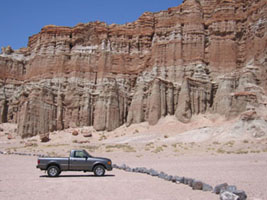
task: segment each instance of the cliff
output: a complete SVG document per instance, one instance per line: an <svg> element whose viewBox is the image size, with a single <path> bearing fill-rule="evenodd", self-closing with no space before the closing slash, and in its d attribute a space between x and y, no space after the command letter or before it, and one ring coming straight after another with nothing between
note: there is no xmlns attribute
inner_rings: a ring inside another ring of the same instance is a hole
<svg viewBox="0 0 267 200"><path fill-rule="evenodd" d="M11 47L3 48L0 57L0 123L7 122L18 123L18 134L23 137L27 137L65 128L83 126L93 126L97 130L112 130L126 123L127 125L147 121L152 125L156 124L159 119L167 115L175 115L179 121L188 122L192 116L202 113L218 113L229 118L238 116L245 111L252 108L264 113L266 111L267 71L266 57L267 25L267 6L265 0L185 0L182 5L156 13L147 12L134 22L121 25L108 25L102 22L92 22L85 24L79 24L74 27L62 27L51 25L46 26L37 34L30 37L27 48L13 51Z"/></svg>

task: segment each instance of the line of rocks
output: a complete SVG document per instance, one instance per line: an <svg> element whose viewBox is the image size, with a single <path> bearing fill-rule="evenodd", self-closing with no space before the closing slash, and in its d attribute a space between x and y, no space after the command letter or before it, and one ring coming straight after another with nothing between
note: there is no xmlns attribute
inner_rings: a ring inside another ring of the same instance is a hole
<svg viewBox="0 0 267 200"><path fill-rule="evenodd" d="M199 190L212 192L218 195L220 195L220 200L246 200L247 198L246 192L242 190L238 190L236 186L230 185L226 183L221 184L214 187L214 188L210 185L198 180L191 178L176 176L166 174L168 173L163 172L159 172L154 169L148 169L144 167L140 167L132 168L124 164L121 165L113 164L113 168L126 171L127 172L140 173L149 175L155 177L157 177L166 181L188 185L190 187L194 190Z"/></svg>

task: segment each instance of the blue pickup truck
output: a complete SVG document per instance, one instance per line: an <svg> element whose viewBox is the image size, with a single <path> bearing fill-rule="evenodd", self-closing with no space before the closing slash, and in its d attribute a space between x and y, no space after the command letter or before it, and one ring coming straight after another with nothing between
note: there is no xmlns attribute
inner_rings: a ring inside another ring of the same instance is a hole
<svg viewBox="0 0 267 200"><path fill-rule="evenodd" d="M112 168L112 162L110 159L106 158L94 157L92 156L84 150L71 150L70 155L70 157L62 158L53 158L47 157L43 158L39 158L38 157L37 166L35 166L41 170L46 170L49 177L55 177L59 176L62 171L76 171L93 172L97 176L104 176L106 170L111 172Z"/></svg>

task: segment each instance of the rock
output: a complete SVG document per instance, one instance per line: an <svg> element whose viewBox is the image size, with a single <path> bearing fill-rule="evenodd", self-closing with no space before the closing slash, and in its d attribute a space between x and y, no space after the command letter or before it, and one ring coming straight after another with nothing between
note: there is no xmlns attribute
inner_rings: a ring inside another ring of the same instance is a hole
<svg viewBox="0 0 267 200"><path fill-rule="evenodd" d="M179 103L176 111L175 114L178 120L185 123L189 122L192 116L191 104L190 100L189 91L189 86L187 80L185 80L182 85L181 90L178 101Z"/></svg>
<svg viewBox="0 0 267 200"><path fill-rule="evenodd" d="M129 167L125 164L122 164L120 167L120 169L125 170L127 169L125 168Z"/></svg>
<svg viewBox="0 0 267 200"><path fill-rule="evenodd" d="M142 168L136 167L138 168L134 168L134 172L142 173Z"/></svg>
<svg viewBox="0 0 267 200"><path fill-rule="evenodd" d="M133 168L133 172L138 172L138 168Z"/></svg>
<svg viewBox="0 0 267 200"><path fill-rule="evenodd" d="M144 99L145 99L144 95L144 91L145 85L144 87L144 82L139 82L141 83L136 86L135 92L132 99L131 104L129 108L129 112L127 118L127 124L128 126L135 123L140 123L144 121L144 118L145 114L143 108L144 104L145 106Z"/></svg>
<svg viewBox="0 0 267 200"><path fill-rule="evenodd" d="M226 191L233 193L236 191L237 191L237 187L235 186L229 185L231 186L228 185L225 190ZM222 191L223 191L223 190L222 189Z"/></svg>
<svg viewBox="0 0 267 200"><path fill-rule="evenodd" d="M149 174L149 170L146 168L142 168L142 173Z"/></svg>
<svg viewBox="0 0 267 200"><path fill-rule="evenodd" d="M94 136L90 133L86 134L82 134L84 135L82 136L88 138L86 137L90 137Z"/></svg>
<svg viewBox="0 0 267 200"><path fill-rule="evenodd" d="M50 133L48 133L40 135L40 141L43 143L49 142L50 141L49 134Z"/></svg>
<svg viewBox="0 0 267 200"><path fill-rule="evenodd" d="M225 191L221 193L220 196L220 200L239 200L239 197L236 195L228 191Z"/></svg>
<svg viewBox="0 0 267 200"><path fill-rule="evenodd" d="M194 180L192 184L192 189L195 190L202 190L203 188L203 183L200 181Z"/></svg>
<svg viewBox="0 0 267 200"><path fill-rule="evenodd" d="M168 176L169 175L163 172L159 172L161 173L157 176L162 179L166 179Z"/></svg>
<svg viewBox="0 0 267 200"><path fill-rule="evenodd" d="M120 167L116 164L112 164L112 167L118 169Z"/></svg>
<svg viewBox="0 0 267 200"><path fill-rule="evenodd" d="M87 144L91 142L87 140L86 140L82 141L77 141L78 144Z"/></svg>
<svg viewBox="0 0 267 200"><path fill-rule="evenodd" d="M174 176L168 175L164 177L164 180L168 181L172 181L173 177Z"/></svg>
<svg viewBox="0 0 267 200"><path fill-rule="evenodd" d="M184 183L184 177L180 177L176 176L174 177L176 182L180 183Z"/></svg>
<svg viewBox="0 0 267 200"><path fill-rule="evenodd" d="M236 190L232 192L239 197L239 200L246 200L247 199L247 195L246 195L245 191L240 190Z"/></svg>
<svg viewBox="0 0 267 200"><path fill-rule="evenodd" d="M261 138L262 137L266 135L264 134L266 134L264 130L263 130L258 127L256 127L254 132L252 133L253 137L257 138Z"/></svg>
<svg viewBox="0 0 267 200"><path fill-rule="evenodd" d="M216 194L220 194L221 191L226 191L226 189L228 185L227 183L225 183L215 186L214 191L212 191Z"/></svg>
<svg viewBox="0 0 267 200"><path fill-rule="evenodd" d="M231 109L232 98L231 93L234 92L236 86L235 85L236 80L235 82L236 77L232 75L223 75L219 77L218 76L219 82L215 98L214 99L213 108L214 112L219 114L225 116L229 114Z"/></svg>
<svg viewBox="0 0 267 200"><path fill-rule="evenodd" d="M56 127L55 125L55 121L56 107L53 103L54 97L52 89L44 87L45 88L35 88L31 90L30 94L24 94L20 97L21 102L21 106L18 112L18 134L23 138L35 136L35 135L54 131ZM36 114L31 113L37 113Z"/></svg>
<svg viewBox="0 0 267 200"><path fill-rule="evenodd" d="M213 191L213 187L207 184L203 183L203 185L202 190L205 191Z"/></svg>
<svg viewBox="0 0 267 200"><path fill-rule="evenodd" d="M79 134L80 133L76 130L75 129L72 133L73 136L78 136Z"/></svg>
<svg viewBox="0 0 267 200"><path fill-rule="evenodd" d="M125 171L128 172L132 172L133 171L130 167L126 167Z"/></svg>
<svg viewBox="0 0 267 200"><path fill-rule="evenodd" d="M156 79L153 84L151 94L149 100L149 109L148 114L149 112L148 121L150 125L155 125L157 123L161 116L161 109L159 109L161 106L161 98L160 85L160 81L157 79Z"/></svg>
<svg viewBox="0 0 267 200"><path fill-rule="evenodd" d="M10 134L8 134L7 139L9 140L13 139L13 136Z"/></svg>
<svg viewBox="0 0 267 200"><path fill-rule="evenodd" d="M191 188L194 181L194 179L190 178L184 178L184 184L189 185Z"/></svg>
<svg viewBox="0 0 267 200"><path fill-rule="evenodd" d="M28 142L26 144L25 142L25 147L31 147L35 145L34 143Z"/></svg>
<svg viewBox="0 0 267 200"><path fill-rule="evenodd" d="M159 171L158 173L157 171L153 169L149 169L149 174L152 176L158 176L159 175Z"/></svg>
<svg viewBox="0 0 267 200"><path fill-rule="evenodd" d="M256 111L249 111L242 113L240 117L241 120L245 121L249 121L254 120L258 118L257 113Z"/></svg>
<svg viewBox="0 0 267 200"><path fill-rule="evenodd" d="M15 51L11 48L12 47L8 45L7 47L3 47L1 48L2 52L2 54L6 54L9 55L13 53Z"/></svg>

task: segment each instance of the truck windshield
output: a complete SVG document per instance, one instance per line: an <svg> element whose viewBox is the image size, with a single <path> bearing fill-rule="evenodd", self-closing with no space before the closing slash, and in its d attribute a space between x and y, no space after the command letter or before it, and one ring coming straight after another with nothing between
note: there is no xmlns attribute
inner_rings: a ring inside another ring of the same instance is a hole
<svg viewBox="0 0 267 200"><path fill-rule="evenodd" d="M84 155L87 157L93 157L91 155L84 150L83 151Z"/></svg>

